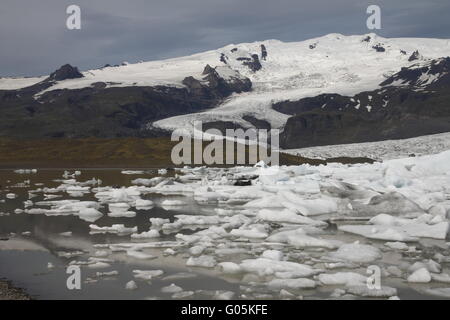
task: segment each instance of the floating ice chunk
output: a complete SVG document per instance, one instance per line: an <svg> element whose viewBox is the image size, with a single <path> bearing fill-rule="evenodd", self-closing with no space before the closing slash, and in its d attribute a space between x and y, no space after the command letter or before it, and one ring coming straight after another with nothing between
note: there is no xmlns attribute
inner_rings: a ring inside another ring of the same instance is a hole
<svg viewBox="0 0 450 320"><path fill-rule="evenodd" d="M72 232L70 231L65 232L60 233L58 234L65 237L69 237L72 236Z"/></svg>
<svg viewBox="0 0 450 320"><path fill-rule="evenodd" d="M139 185L150 186L154 186L163 181L165 179L161 177L156 177L149 179L139 178L131 181L132 184Z"/></svg>
<svg viewBox="0 0 450 320"><path fill-rule="evenodd" d="M127 175L131 175L144 174L144 171L134 170L125 170L121 171L122 174Z"/></svg>
<svg viewBox="0 0 450 320"><path fill-rule="evenodd" d="M172 295L172 299L184 299L190 297L191 297L196 293L193 291L184 291L175 293Z"/></svg>
<svg viewBox="0 0 450 320"><path fill-rule="evenodd" d="M332 274L319 274L317 277L320 282L325 285L336 285L355 286L365 284L368 278L358 273L352 272L340 272Z"/></svg>
<svg viewBox="0 0 450 320"><path fill-rule="evenodd" d="M132 211L118 211L114 212L108 212L107 216L115 218L118 217L129 217L131 218L136 216L136 212Z"/></svg>
<svg viewBox="0 0 450 320"><path fill-rule="evenodd" d="M282 252L278 250L266 250L262 253L261 257L264 258L278 261L282 261L284 256Z"/></svg>
<svg viewBox="0 0 450 320"><path fill-rule="evenodd" d="M93 269L100 269L109 268L111 265L109 263L100 261L96 261L98 262L95 262L87 264L87 267Z"/></svg>
<svg viewBox="0 0 450 320"><path fill-rule="evenodd" d="M99 277L109 277L116 276L120 273L119 272L114 270L115 271L103 272L96 272L96 276Z"/></svg>
<svg viewBox="0 0 450 320"><path fill-rule="evenodd" d="M123 202L127 203L129 202L133 202L138 199L141 193L135 185L131 187L118 189L108 189L104 191L100 191L95 194L95 197L99 199L104 202L109 202L118 203Z"/></svg>
<svg viewBox="0 0 450 320"><path fill-rule="evenodd" d="M241 262L240 267L243 272L250 273L255 273L259 275L272 275L278 273L294 273L300 277L307 277L312 275L318 271L307 265L288 261L279 261L263 258L258 258L256 259L246 259Z"/></svg>
<svg viewBox="0 0 450 320"><path fill-rule="evenodd" d="M412 273L407 279L408 282L415 283L427 283L431 281L431 275L429 271L425 268L421 268Z"/></svg>
<svg viewBox="0 0 450 320"><path fill-rule="evenodd" d="M53 263L49 262L48 261L47 268L49 269L53 269L55 267Z"/></svg>
<svg viewBox="0 0 450 320"><path fill-rule="evenodd" d="M161 288L161 292L166 293L178 293L183 291L183 289L182 288L178 286L173 283L171 285Z"/></svg>
<svg viewBox="0 0 450 320"><path fill-rule="evenodd" d="M134 206L137 208L146 208L154 206L154 205L153 201L144 199L137 199L135 202Z"/></svg>
<svg viewBox="0 0 450 320"><path fill-rule="evenodd" d="M155 238L158 238L160 235L158 230L153 229L146 232L138 233L133 233L131 236L131 238L136 239Z"/></svg>
<svg viewBox="0 0 450 320"><path fill-rule="evenodd" d="M441 267L440 264L431 259L423 261L418 261L416 262L408 268L408 271L413 272L417 270L422 268L426 268L429 272L438 273L442 272L441 271Z"/></svg>
<svg viewBox="0 0 450 320"><path fill-rule="evenodd" d="M268 235L266 228L266 225L260 224L255 224L248 226L242 227L238 229L233 229L230 231L230 235L238 237L250 238L253 239L263 239L267 237Z"/></svg>
<svg viewBox="0 0 450 320"><path fill-rule="evenodd" d="M105 250L98 250L94 252L94 256L99 257L107 257L110 253L109 251Z"/></svg>
<svg viewBox="0 0 450 320"><path fill-rule="evenodd" d="M280 210L274 211L276 210L263 209L258 212L257 217L263 220L273 222L285 223L300 224L304 224L320 226L326 226L327 223L309 218L298 214L293 211L288 209Z"/></svg>
<svg viewBox="0 0 450 320"><path fill-rule="evenodd" d="M333 249L337 247L333 242L326 240L312 237L307 235L303 228L298 228L298 229L286 231L282 231L271 235L266 240L270 242L277 242L286 243L293 246L298 248L313 247L321 247Z"/></svg>
<svg viewBox="0 0 450 320"><path fill-rule="evenodd" d="M170 248L167 249L162 252L166 255L175 255L176 253L176 251Z"/></svg>
<svg viewBox="0 0 450 320"><path fill-rule="evenodd" d="M319 198L315 199L305 199L295 193L286 191L283 191L279 193L285 200L283 203L284 206L290 209L296 210L303 215L308 216L330 213L338 211L338 207L337 200L335 199L323 196Z"/></svg>
<svg viewBox="0 0 450 320"><path fill-rule="evenodd" d="M237 264L232 262L221 262L223 263L219 263L218 265L222 273L227 274L238 274L242 272L242 271L241 267Z"/></svg>
<svg viewBox="0 0 450 320"><path fill-rule="evenodd" d="M329 254L330 257L341 260L345 260L358 263L368 263L376 260L382 257L381 253L379 249L370 245L365 245L361 244L357 243L345 244L341 245L338 250Z"/></svg>
<svg viewBox="0 0 450 320"><path fill-rule="evenodd" d="M385 297L389 297L396 296L397 294L397 289L391 287L383 286L379 289L374 288L370 289L367 285L361 285L359 286L351 286L347 288L347 292L354 295L365 297L376 297L380 298Z"/></svg>
<svg viewBox="0 0 450 320"><path fill-rule="evenodd" d="M16 194L12 193L8 193L7 195L6 193L6 198L9 199L14 199L18 196Z"/></svg>
<svg viewBox="0 0 450 320"><path fill-rule="evenodd" d="M217 262L214 257L205 255L201 255L203 256L195 257L191 257L187 260L186 265L188 266L197 267L212 268L216 266L217 264Z"/></svg>
<svg viewBox="0 0 450 320"><path fill-rule="evenodd" d="M145 280L147 281L151 280L156 277L158 277L164 274L164 271L160 270L133 270L134 277L137 279Z"/></svg>
<svg viewBox="0 0 450 320"><path fill-rule="evenodd" d="M197 256L202 254L206 248L203 246L197 245L195 246L194 246L189 249L189 253L192 255Z"/></svg>
<svg viewBox="0 0 450 320"><path fill-rule="evenodd" d="M296 297L295 295L288 291L284 289L281 289L279 294L280 298L287 299L292 299Z"/></svg>
<svg viewBox="0 0 450 320"><path fill-rule="evenodd" d="M313 280L305 278L297 278L295 279L274 279L268 282L267 284L268 288L269 288L273 290L288 289L295 289L293 290L306 289L315 288L317 284Z"/></svg>
<svg viewBox="0 0 450 320"><path fill-rule="evenodd" d="M126 227L122 224L114 224L110 227L100 227L94 224L89 225L91 232L89 233L110 233L127 234L136 233L137 231L137 227L128 228Z"/></svg>
<svg viewBox="0 0 450 320"><path fill-rule="evenodd" d="M446 238L449 228L449 222L441 222L430 224L424 222L425 218L430 219L429 215L421 216L415 219L410 219L400 218L385 214L379 214L368 221L375 226L361 226L353 225L339 226L340 230L361 235L368 238L397 241L415 241L421 237L443 240Z"/></svg>
<svg viewBox="0 0 450 320"><path fill-rule="evenodd" d="M150 254L147 254L143 252L134 250L127 250L126 252L128 256L138 259L154 259L157 257Z"/></svg>
<svg viewBox="0 0 450 320"><path fill-rule="evenodd" d="M125 286L125 289L128 290L136 290L138 287L135 281L134 280L130 280L132 281L127 282Z"/></svg>
<svg viewBox="0 0 450 320"><path fill-rule="evenodd" d="M403 242L386 242L384 245L392 249L399 250L408 250L409 248L407 244Z"/></svg>
<svg viewBox="0 0 450 320"><path fill-rule="evenodd" d="M380 226L360 225L342 225L337 227L339 230L355 234L371 239L397 241L417 241L419 238L409 236L404 230L400 230L393 227Z"/></svg>
<svg viewBox="0 0 450 320"><path fill-rule="evenodd" d="M149 220L151 223L152 228L160 229L164 224L170 223L170 221L169 219L155 218L150 218Z"/></svg>
<svg viewBox="0 0 450 320"><path fill-rule="evenodd" d="M94 208L83 208L79 210L78 215L80 218L81 219L88 222L94 222L103 216L103 215L101 212Z"/></svg>
<svg viewBox="0 0 450 320"><path fill-rule="evenodd" d="M167 200L169 199L165 200L161 203L161 206L166 207L170 207L174 206L175 207L182 206L186 205L184 204L186 203L180 200Z"/></svg>
<svg viewBox="0 0 450 320"><path fill-rule="evenodd" d="M213 297L213 299L218 300L230 300L234 298L235 293L231 291L227 291L220 290L216 291Z"/></svg>
<svg viewBox="0 0 450 320"><path fill-rule="evenodd" d="M127 203L109 203L108 208L109 206L110 213L109 211L108 216L113 217L133 217L137 214L134 212L128 212L129 207L131 206Z"/></svg>

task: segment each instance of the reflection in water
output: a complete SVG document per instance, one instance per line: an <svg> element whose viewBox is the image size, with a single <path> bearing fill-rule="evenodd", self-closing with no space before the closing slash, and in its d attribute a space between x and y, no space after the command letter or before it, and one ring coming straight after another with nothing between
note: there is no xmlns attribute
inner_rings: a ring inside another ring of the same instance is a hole
<svg viewBox="0 0 450 320"><path fill-rule="evenodd" d="M82 265L82 290L68 290L66 286L67 277L66 268L71 261L85 261L98 255L100 260L103 256L101 244L112 244L130 241L130 235L122 235L107 233L92 233L89 226L90 222L84 221L75 215L62 215L48 216L40 214L15 213L16 209L24 209L24 201L30 200L28 191L43 188L57 188L61 183L63 170L40 170L35 174L17 174L9 170L0 170L1 194L15 193L17 197L0 203L0 248L0 276L10 279L18 286L25 288L29 294L42 299L123 299L170 298L172 294L161 292L161 288L175 282L186 291L196 291L196 295L188 298L209 298L218 290L228 290L237 291L237 285L195 270L188 269L181 260L171 256L166 256L161 252L167 248L153 250L157 259L140 260L123 253L112 253L107 256L109 267L101 270ZM135 217L126 217L112 218L107 215L108 205L103 206L99 209L104 215L94 223L101 227L122 224L126 227L136 227L139 233L148 231L151 225L149 218L163 218L173 222L175 215L194 213L202 210L193 202L182 207L172 207L164 209L159 206L137 210ZM136 176L123 174L118 170L83 170L80 176L75 177L79 181L86 181L94 178L102 180L102 186L128 187ZM77 193L69 195L65 192L51 192L51 200L76 199L83 201L98 201L92 193L85 193L79 197ZM132 277L135 269L151 270L162 269L164 274L149 281L138 281ZM36 192L31 199L34 203L45 200L46 192ZM139 287L135 290L125 290L125 284L134 279ZM149 195L144 198L160 204L163 200L161 195ZM162 234L156 241L174 241L174 236ZM117 271L118 275L101 277L99 273L107 273L112 270ZM155 174L149 173L138 177L152 178ZM23 187L24 180L29 180L29 186Z"/></svg>

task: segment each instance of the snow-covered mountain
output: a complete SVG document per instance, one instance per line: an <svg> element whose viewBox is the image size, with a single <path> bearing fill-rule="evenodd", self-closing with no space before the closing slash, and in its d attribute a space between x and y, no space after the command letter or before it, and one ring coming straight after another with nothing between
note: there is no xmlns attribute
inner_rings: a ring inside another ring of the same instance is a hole
<svg viewBox="0 0 450 320"><path fill-rule="evenodd" d="M209 65L223 84L246 79L251 80L251 90L234 89L206 104L194 107L195 101L190 101L188 109L143 117L136 125L152 130L173 130L179 128L191 128L193 120L200 120L206 123L230 123L243 128L254 126L258 123L273 128L283 129L291 116L298 113L280 112L274 105L288 101L296 101L328 94L352 97L362 92L380 90L389 86L405 87L409 82L399 80L406 72L403 68L420 70L411 72L419 77L414 84L429 85L440 78L439 68L429 74L430 65L437 64L434 60L450 56L450 39L397 38L387 39L373 34L353 36L346 36L339 34L331 34L300 42L284 42L273 40L250 43L234 44L218 49L180 58L103 67L99 69L82 72L82 77L64 77L50 81L44 86L39 86L43 78L12 79L0 78L0 90L24 90L31 85L34 89L32 97L42 106L69 92L80 92L98 95L100 89L105 90L117 88L157 88L167 90L185 90L198 93L206 86L214 86L205 76L205 67ZM152 108L156 101L149 99L131 103L142 108ZM373 107L368 105L353 108L370 113Z"/></svg>

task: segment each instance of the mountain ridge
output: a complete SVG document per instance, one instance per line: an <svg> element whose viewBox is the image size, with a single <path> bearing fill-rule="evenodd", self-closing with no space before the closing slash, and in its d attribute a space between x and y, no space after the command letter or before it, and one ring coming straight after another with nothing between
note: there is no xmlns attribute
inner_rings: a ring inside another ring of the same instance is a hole
<svg viewBox="0 0 450 320"><path fill-rule="evenodd" d="M293 120L307 114L285 112L290 104L294 109L306 103L310 104L308 112L315 111L314 120L318 125L347 105L352 106L344 117L363 124L366 117L380 117L380 110L395 109L387 100L400 98L407 90L410 97L419 83L430 89L436 84L432 68L439 68L439 61L450 55L449 39L396 38L390 39L371 34L357 36L329 35L299 42L286 42L272 40L235 44L185 57L102 68L80 72L68 64L46 78L9 80L17 82L18 88L4 79L0 79L0 106L3 116L0 126L0 135L27 137L88 137L155 136L168 135L172 130L182 128L190 130L193 120L203 121L206 127L274 128L283 130L282 145L291 148L327 143L360 142L373 139L384 139L384 135L363 134L357 135L346 134L345 140L334 140L331 133L318 140L316 132L293 131ZM424 132L428 134L450 130L436 120ZM367 102L369 94L378 96L379 90L388 90L384 98L373 105ZM414 83L398 81L413 76L418 75ZM447 88L434 93L445 98ZM394 121L385 130L394 130L398 123ZM309 142L305 145L291 144L296 140ZM359 98L363 106L356 108L355 97ZM401 111L409 115L409 108ZM425 101L426 93L419 94ZM439 104L447 105L438 97ZM329 107L319 111L324 104ZM393 133L389 138L399 138ZM337 103L338 108L330 108ZM321 116L325 112L325 120Z"/></svg>

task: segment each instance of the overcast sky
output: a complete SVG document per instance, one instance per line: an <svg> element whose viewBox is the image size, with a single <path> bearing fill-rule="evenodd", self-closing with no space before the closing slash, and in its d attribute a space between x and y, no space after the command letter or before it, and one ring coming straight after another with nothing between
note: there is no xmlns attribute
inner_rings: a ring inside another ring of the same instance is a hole
<svg viewBox="0 0 450 320"><path fill-rule="evenodd" d="M0 76L35 75L48 74L65 63L69 63L83 70L100 67L107 63L116 64L125 61L151 60L185 55L221 47L228 44L270 39L278 39L284 41L298 41L330 33L361 34L372 32L366 28L366 9L370 3L380 5L382 12L382 29L375 32L379 35L389 37L427 37L450 38L450 0L315 0L311 1L295 0L69 0L0 0ZM66 8L73 3L81 7L82 30L67 30L66 25Z"/></svg>

